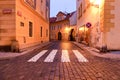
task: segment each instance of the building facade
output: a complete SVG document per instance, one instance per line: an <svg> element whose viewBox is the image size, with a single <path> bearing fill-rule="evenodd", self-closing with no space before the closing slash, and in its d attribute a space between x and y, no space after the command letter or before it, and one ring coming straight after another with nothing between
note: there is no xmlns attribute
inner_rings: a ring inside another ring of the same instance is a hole
<svg viewBox="0 0 120 80"><path fill-rule="evenodd" d="M101 51L110 50L120 50L120 44L119 39L120 41L119 33L120 29L119 25L120 21L119 18L120 20L120 15L118 14L120 10L118 7L119 7L120 3L120 1L118 0L78 0L76 1L77 7L77 20L78 34L79 32L78 39L79 37L78 42L84 42L90 45L91 46L99 48Z"/></svg>
<svg viewBox="0 0 120 80"><path fill-rule="evenodd" d="M74 18L76 18L75 14L76 12L69 13L65 13L60 11L61 12L57 12L59 13L55 16L57 17L51 17L50 20L50 40L70 40L70 35L74 37L72 38L74 38L76 26L76 19Z"/></svg>
<svg viewBox="0 0 120 80"><path fill-rule="evenodd" d="M19 49L21 49L32 46L39 44L42 42L48 42L49 40L49 22L50 4L50 0L0 0L0 45L1 47L8 46L12 46L10 45L15 44L14 41L18 42L16 43Z"/></svg>

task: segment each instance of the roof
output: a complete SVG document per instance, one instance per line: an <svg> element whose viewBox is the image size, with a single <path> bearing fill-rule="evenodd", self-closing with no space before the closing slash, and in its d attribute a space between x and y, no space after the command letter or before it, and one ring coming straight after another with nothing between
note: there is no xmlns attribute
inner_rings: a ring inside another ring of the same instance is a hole
<svg viewBox="0 0 120 80"><path fill-rule="evenodd" d="M57 16L60 14L62 14L66 17L63 19L59 21L68 20L76 11L69 13L65 13L61 11L59 11L57 15L56 16L56 17L51 17L50 19L50 23L51 23L57 22Z"/></svg>
<svg viewBox="0 0 120 80"><path fill-rule="evenodd" d="M56 22L57 18L58 17L51 17L50 19L50 23Z"/></svg>
<svg viewBox="0 0 120 80"><path fill-rule="evenodd" d="M56 16L60 15L58 14L63 14L65 16L67 15L61 11L60 10Z"/></svg>

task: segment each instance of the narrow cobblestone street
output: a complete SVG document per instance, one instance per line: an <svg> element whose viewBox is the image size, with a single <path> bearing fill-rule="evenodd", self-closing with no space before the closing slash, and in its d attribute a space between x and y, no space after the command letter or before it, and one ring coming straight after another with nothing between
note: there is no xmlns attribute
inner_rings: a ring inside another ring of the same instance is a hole
<svg viewBox="0 0 120 80"><path fill-rule="evenodd" d="M120 80L120 33L120 7L119 9L120 4L120 0L0 0L0 80Z"/></svg>
<svg viewBox="0 0 120 80"><path fill-rule="evenodd" d="M38 49L36 49L30 52L29 53L15 58L3 60L0 61L0 80L120 80L120 61L118 60L102 58L91 55L90 53L81 49L75 45L71 42L67 42L63 41L65 42L53 42L46 47ZM77 50L82 56L78 58L77 57L75 54L77 54L77 52L74 53L73 50ZM60 57L65 54L67 56L65 59L66 62L63 62L62 59L64 58ZM30 59L34 60L36 60L32 58L37 55L38 60L37 58L37 60L33 62L34 61L29 62ZM51 62L45 62L45 59L49 56L50 56L49 58ZM43 54L42 50L46 50L47 51ZM65 49L68 54L62 52L64 51ZM55 55L51 57L50 54L55 54ZM69 60L70 61L66 61L68 58ZM54 51L52 50L56 50L56 52ZM38 57L39 52L40 54ZM41 55L41 58L40 56ZM52 60L54 61L51 61ZM85 61L86 60L88 61Z"/></svg>

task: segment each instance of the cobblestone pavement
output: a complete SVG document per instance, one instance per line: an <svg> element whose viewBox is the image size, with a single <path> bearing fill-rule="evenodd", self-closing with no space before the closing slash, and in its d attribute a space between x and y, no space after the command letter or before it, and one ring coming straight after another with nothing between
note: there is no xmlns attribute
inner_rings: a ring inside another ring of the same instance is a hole
<svg viewBox="0 0 120 80"><path fill-rule="evenodd" d="M82 50L70 42L55 42L50 45L46 47L32 51L28 54L23 55L15 58L3 60L0 60L0 80L120 80L120 60L116 60L103 58L97 57L90 54L89 52L85 51ZM53 49L57 49L58 50L53 62L44 62L45 59L50 53ZM35 62L28 62L28 60L43 50L47 50L49 51L45 54ZM75 55L73 54L72 50L77 50L89 61L87 62L79 62ZM63 49L67 50L69 54L70 60L70 62L61 62L61 54Z"/></svg>

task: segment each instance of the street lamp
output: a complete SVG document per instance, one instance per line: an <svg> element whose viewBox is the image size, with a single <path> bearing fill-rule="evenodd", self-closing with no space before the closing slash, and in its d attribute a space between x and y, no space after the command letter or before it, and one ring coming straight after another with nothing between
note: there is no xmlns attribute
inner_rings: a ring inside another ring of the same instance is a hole
<svg viewBox="0 0 120 80"><path fill-rule="evenodd" d="M90 3L94 5L100 5L101 1L102 0L90 0Z"/></svg>
<svg viewBox="0 0 120 80"><path fill-rule="evenodd" d="M101 1L102 0L96 0L95 3L96 5L100 5Z"/></svg>
<svg viewBox="0 0 120 80"><path fill-rule="evenodd" d="M67 27L65 29L67 33L69 30L69 28Z"/></svg>
<svg viewBox="0 0 120 80"><path fill-rule="evenodd" d="M101 0L90 0L90 4L99 8L100 3L101 5Z"/></svg>

